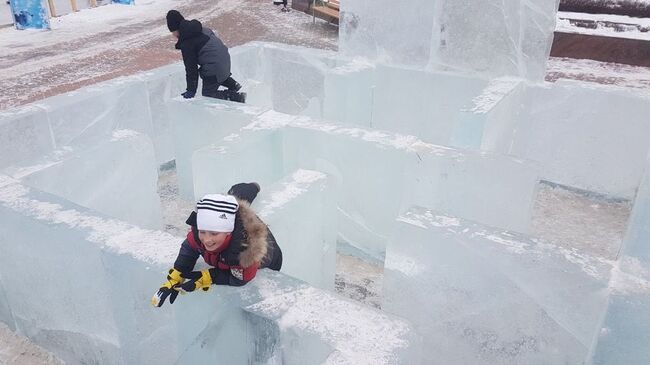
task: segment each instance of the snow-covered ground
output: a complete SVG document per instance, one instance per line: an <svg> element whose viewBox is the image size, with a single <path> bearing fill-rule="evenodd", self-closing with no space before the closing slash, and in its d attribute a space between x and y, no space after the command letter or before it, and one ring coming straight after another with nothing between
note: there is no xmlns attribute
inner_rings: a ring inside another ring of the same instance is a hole
<svg viewBox="0 0 650 365"><path fill-rule="evenodd" d="M188 18L197 18L205 25L214 29L229 47L256 40L280 42L317 48L336 49L338 28L320 20L313 22L311 16L297 11L283 13L269 1L254 0L142 0L136 2L136 6L107 5L70 14L52 19L52 31L27 30L19 31L12 28L0 28L0 90L0 110L23 104L91 84L120 76L132 74L180 61L180 53L174 49L175 41L166 27L165 14L170 9L178 9Z"/></svg>
<svg viewBox="0 0 650 365"><path fill-rule="evenodd" d="M612 37L645 40L650 40L650 19L646 18L636 18L622 15L602 14L592 14L569 12L558 12L556 31L567 33L573 33Z"/></svg>
<svg viewBox="0 0 650 365"><path fill-rule="evenodd" d="M578 59L550 57L547 63L547 73L546 80L553 82L562 79L570 79L628 88L638 89L637 92L650 93L650 68L613 63L608 63L585 59Z"/></svg>
<svg viewBox="0 0 650 365"><path fill-rule="evenodd" d="M58 365L64 363L47 351L35 345L25 337L17 335L10 330L4 323L0 322L0 365Z"/></svg>

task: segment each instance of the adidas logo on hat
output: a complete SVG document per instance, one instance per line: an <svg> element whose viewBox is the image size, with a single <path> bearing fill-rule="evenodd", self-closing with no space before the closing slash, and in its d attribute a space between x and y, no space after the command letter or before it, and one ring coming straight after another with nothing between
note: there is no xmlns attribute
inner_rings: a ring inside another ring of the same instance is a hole
<svg viewBox="0 0 650 365"><path fill-rule="evenodd" d="M200 230L216 232L232 232L234 228L236 214L239 208L238 203L235 197L230 195L214 194L208 194L201 199L196 205L197 211L197 228Z"/></svg>

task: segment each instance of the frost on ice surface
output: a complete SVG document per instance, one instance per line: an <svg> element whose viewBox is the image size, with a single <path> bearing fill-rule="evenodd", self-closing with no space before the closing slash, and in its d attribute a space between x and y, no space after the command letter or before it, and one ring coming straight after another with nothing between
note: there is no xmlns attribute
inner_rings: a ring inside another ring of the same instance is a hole
<svg viewBox="0 0 650 365"><path fill-rule="evenodd" d="M393 356L396 351L409 345L406 339L411 330L409 325L402 321L376 310L370 310L354 302L343 300L323 291L313 288L304 288L292 292L272 296L245 309L276 319L282 331L293 330L317 335L338 351L337 358L340 360L333 363L360 364L385 364L394 363L400 361ZM356 336L362 332L365 336Z"/></svg>
<svg viewBox="0 0 650 365"><path fill-rule="evenodd" d="M254 43L231 49L235 77L243 83L249 97L247 105L200 97L183 101L175 90L184 87L183 66L178 64L50 98L19 111L0 112L0 169L1 232L8 242L28 242L39 254L28 258L40 271L25 266L25 245L5 244L0 259L0 318L69 360L90 363L202 363L218 358L225 363L327 363L418 364L434 359L451 364L644 363L643 341L650 332L642 310L648 304L647 195L647 97L630 90L590 87L582 83L541 84L555 21L556 1L485 1L478 5L448 0L418 1L397 14L393 3L362 1L343 3L340 53L274 44ZM284 250L282 274L261 269L252 283L240 288L221 287L204 294L180 296L176 304L154 311L148 302L172 265L188 227L184 223L198 195L225 191L235 183L256 181L263 187L253 205ZM80 291L68 274L95 272L93 284ZM224 1L219 10L243 6L235 1ZM125 11L148 18L137 6ZM48 277L52 285L41 285L38 275ZM351 301L333 293L334 289L358 301ZM630 209L633 219L623 240ZM66 262L65 273L54 263ZM136 220L155 216L151 223Z"/></svg>

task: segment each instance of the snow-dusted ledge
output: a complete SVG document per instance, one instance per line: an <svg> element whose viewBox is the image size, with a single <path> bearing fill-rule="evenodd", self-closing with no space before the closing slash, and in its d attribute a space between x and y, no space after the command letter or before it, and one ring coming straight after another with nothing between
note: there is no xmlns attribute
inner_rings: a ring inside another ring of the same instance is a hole
<svg viewBox="0 0 650 365"><path fill-rule="evenodd" d="M176 303L157 309L150 306L150 298L164 279L166 271L172 264L182 239L163 232L147 230L103 216L58 197L22 186L17 180L2 176L0 180L0 232L2 251L0 258L0 320L68 362L125 364L148 363L206 363L215 359L232 364L278 360L296 364L306 359L302 349L310 346L324 349L313 356L323 356L336 363L358 363L358 353L369 353L373 363L409 363L405 359L417 353L417 339L409 325L402 320L309 286L303 282L280 273L260 272L258 278L243 288L215 287L209 292L179 296ZM271 221L275 212L282 212L282 206L304 198L305 194L283 194L284 200L274 199L259 208L268 212L265 218ZM287 301L278 301L279 296L288 296L301 305L287 312Z"/></svg>
<svg viewBox="0 0 650 365"><path fill-rule="evenodd" d="M641 334L635 328L648 325L648 318L641 308L650 302L649 271L642 254L628 252L616 261L588 255L573 249L547 243L525 235L506 231L422 207L412 207L398 218L400 225L387 249L384 276L382 309L411 321L423 338L423 358L434 356L443 363L471 363L478 359L490 363L645 363L647 352L635 336Z"/></svg>

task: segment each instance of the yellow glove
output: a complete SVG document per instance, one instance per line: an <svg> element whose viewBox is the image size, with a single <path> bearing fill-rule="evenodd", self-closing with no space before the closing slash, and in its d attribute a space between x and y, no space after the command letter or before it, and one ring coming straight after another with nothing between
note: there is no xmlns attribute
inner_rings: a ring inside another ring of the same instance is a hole
<svg viewBox="0 0 650 365"><path fill-rule="evenodd" d="M191 292L199 289L203 289L204 291L208 291L213 282L212 272L217 273L212 269L207 269L200 271L194 271L186 274L182 274L182 278L188 279L186 282L179 286L180 289L187 292Z"/></svg>
<svg viewBox="0 0 650 365"><path fill-rule="evenodd" d="M181 272L173 268L168 271L167 280L165 283L164 282L157 292L151 299L151 304L156 307L161 307L168 296L170 298L169 300L170 304L173 304L179 292L179 286L184 280L181 276Z"/></svg>

